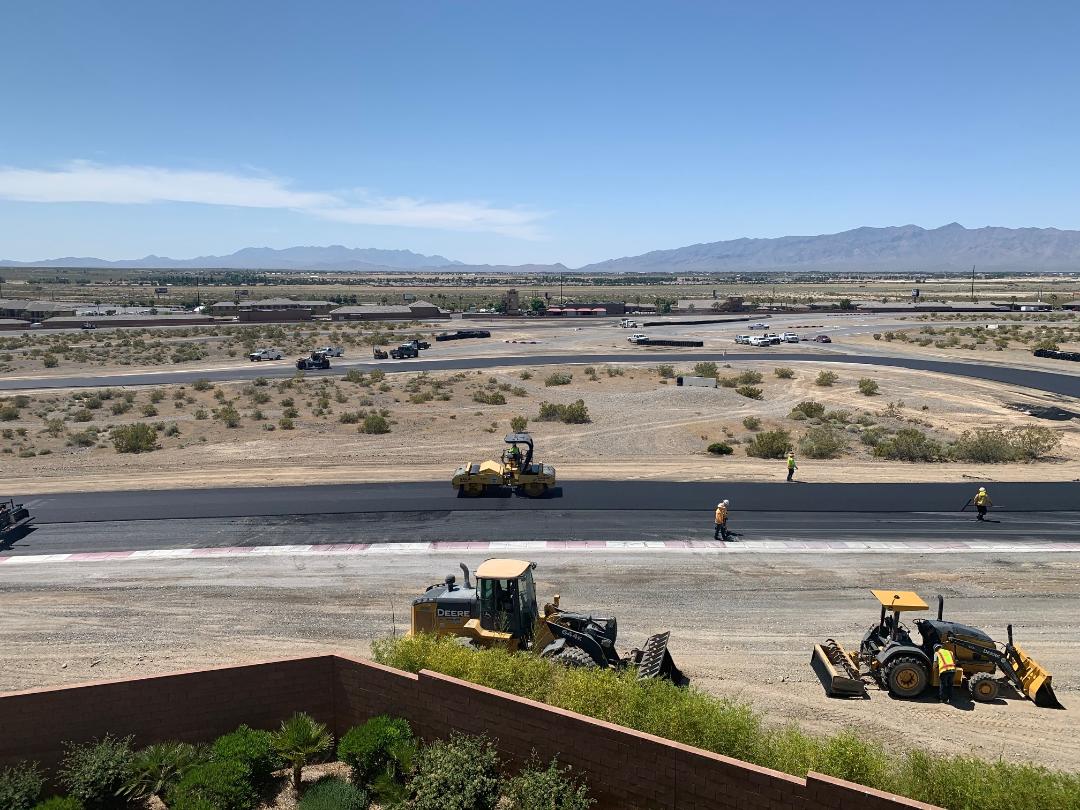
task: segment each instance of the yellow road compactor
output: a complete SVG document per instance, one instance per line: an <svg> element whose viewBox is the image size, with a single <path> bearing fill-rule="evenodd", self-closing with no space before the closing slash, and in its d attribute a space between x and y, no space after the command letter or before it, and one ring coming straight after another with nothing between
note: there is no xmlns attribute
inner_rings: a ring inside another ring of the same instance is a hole
<svg viewBox="0 0 1080 810"><path fill-rule="evenodd" d="M669 632L658 633L648 638L641 650L633 649L625 657L616 652L617 619L565 611L560 607L558 594L540 610L537 603L533 572L536 563L510 559L488 559L476 569L476 586L471 583L469 570L463 563L464 584L458 585L454 575L447 576L443 582L429 587L412 603L411 632L457 637L471 646L484 647L500 646L512 650L528 651L568 666L618 669L635 668L638 679L657 678L667 679L682 687L690 682L675 665L668 649Z"/></svg>
<svg viewBox="0 0 1080 810"><path fill-rule="evenodd" d="M814 647L811 664L829 695L839 697L867 697L865 678L871 677L896 698L917 698L927 687L938 685L938 675L934 661L934 647L939 644L952 651L962 679L975 701L994 702L1006 683L1043 708L1063 708L1053 692L1051 675L1014 642L1012 624L1007 627L1007 643L998 643L980 629L943 619L943 596L938 596L937 619L914 619L919 638L917 642L901 619L902 613L928 610L928 604L911 591L871 590L880 605L879 621L867 630L857 652L847 652L837 641L830 639Z"/></svg>
<svg viewBox="0 0 1080 810"><path fill-rule="evenodd" d="M553 466L533 461L533 440L529 433L514 433L506 436L504 441L508 446L498 461L467 462L454 472L451 483L458 490L459 496L476 497L508 488L531 497L542 497L556 486L556 474Z"/></svg>

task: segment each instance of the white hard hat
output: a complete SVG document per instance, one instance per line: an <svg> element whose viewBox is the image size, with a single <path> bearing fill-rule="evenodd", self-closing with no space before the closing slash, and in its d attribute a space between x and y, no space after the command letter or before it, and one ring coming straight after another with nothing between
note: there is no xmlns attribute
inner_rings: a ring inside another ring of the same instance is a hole
<svg viewBox="0 0 1080 810"><path fill-rule="evenodd" d="M980 492L984 492L986 491L985 487L980 487L979 490Z"/></svg>
<svg viewBox="0 0 1080 810"><path fill-rule="evenodd" d="M723 505L725 505L725 506L729 504L729 500L724 499L726 500L723 501Z"/></svg>

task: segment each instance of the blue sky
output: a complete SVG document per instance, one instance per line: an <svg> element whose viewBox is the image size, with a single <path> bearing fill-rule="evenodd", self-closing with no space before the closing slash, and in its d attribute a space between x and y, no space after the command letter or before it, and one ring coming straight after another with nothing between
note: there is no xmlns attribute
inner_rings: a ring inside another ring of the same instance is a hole
<svg viewBox="0 0 1080 810"><path fill-rule="evenodd" d="M2 4L0 33L0 258L27 260L74 254L119 258L227 253L245 246L315 244L411 249L472 262L563 262L571 266L661 248L736 237L834 232L863 225L941 224L1080 227L1079 7L1072 3L917 3L523 2L480 0L354 2L53 0Z"/></svg>

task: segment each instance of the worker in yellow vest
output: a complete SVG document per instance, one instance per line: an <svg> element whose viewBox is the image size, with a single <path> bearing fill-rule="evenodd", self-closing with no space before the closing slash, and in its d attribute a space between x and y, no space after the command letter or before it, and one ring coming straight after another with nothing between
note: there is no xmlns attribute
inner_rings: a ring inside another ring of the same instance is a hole
<svg viewBox="0 0 1080 810"><path fill-rule="evenodd" d="M793 451L789 452L787 458L787 481L792 481L797 467Z"/></svg>
<svg viewBox="0 0 1080 810"><path fill-rule="evenodd" d="M724 500L717 504L714 521L714 539L722 539L726 541L730 538L727 529L727 525L729 501Z"/></svg>
<svg viewBox="0 0 1080 810"><path fill-rule="evenodd" d="M972 502L975 506L977 510L977 520L981 521L985 520L988 507L993 505L989 497L985 487L980 487L977 494L973 497Z"/></svg>
<svg viewBox="0 0 1080 810"><path fill-rule="evenodd" d="M953 684L957 667L954 655L952 651L939 644L935 646L935 664L937 668L939 680L939 702L951 702Z"/></svg>

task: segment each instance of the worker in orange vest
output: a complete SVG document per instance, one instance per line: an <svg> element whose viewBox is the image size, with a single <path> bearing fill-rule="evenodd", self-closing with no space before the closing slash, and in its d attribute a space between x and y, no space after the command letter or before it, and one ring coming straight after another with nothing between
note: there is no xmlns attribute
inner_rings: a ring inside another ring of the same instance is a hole
<svg viewBox="0 0 1080 810"><path fill-rule="evenodd" d="M935 663L938 671L939 683L939 702L951 702L952 688L957 667L953 652L938 643L935 647Z"/></svg>
<svg viewBox="0 0 1080 810"><path fill-rule="evenodd" d="M722 539L726 541L730 538L727 529L727 525L729 501L724 500L717 504L714 521L714 539Z"/></svg>

